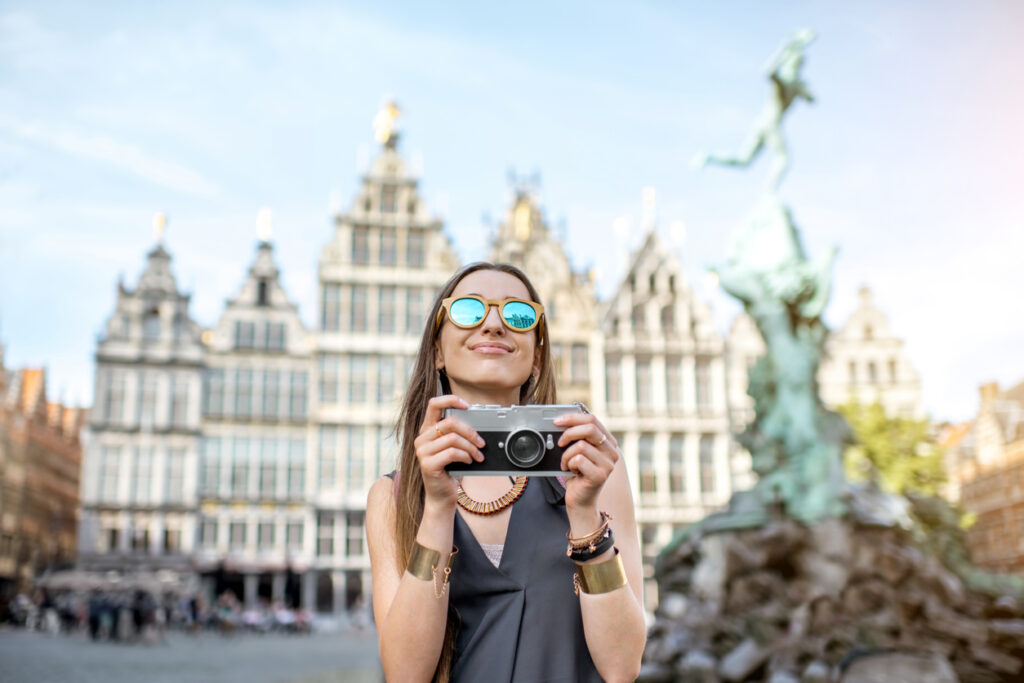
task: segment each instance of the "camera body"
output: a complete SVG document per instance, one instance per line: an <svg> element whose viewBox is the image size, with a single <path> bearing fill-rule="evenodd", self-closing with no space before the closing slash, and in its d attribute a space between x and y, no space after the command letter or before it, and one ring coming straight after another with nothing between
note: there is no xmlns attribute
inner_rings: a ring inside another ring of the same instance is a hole
<svg viewBox="0 0 1024 683"><path fill-rule="evenodd" d="M565 428L554 425L554 419L563 414L589 412L581 402L570 404L507 406L474 404L467 409L445 409L443 417L455 417L475 429L486 442L481 449L485 461L468 464L460 462L451 463L445 468L448 472L459 475L562 476L573 476L572 472L561 470L561 457L566 448L556 445Z"/></svg>

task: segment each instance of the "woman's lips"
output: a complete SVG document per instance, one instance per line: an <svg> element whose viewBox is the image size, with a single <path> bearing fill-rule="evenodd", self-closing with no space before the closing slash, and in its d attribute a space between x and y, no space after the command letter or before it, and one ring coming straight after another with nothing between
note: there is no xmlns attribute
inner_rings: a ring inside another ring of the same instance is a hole
<svg viewBox="0 0 1024 683"><path fill-rule="evenodd" d="M511 349L503 345L495 343L480 343L482 344L477 344L471 347L471 350L479 353L492 354L506 354L511 353Z"/></svg>

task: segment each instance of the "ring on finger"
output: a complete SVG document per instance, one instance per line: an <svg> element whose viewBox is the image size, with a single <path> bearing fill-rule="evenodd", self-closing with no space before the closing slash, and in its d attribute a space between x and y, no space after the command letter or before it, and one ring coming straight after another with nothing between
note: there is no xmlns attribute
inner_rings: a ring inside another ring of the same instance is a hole
<svg viewBox="0 0 1024 683"><path fill-rule="evenodd" d="M602 434L599 442L591 444L595 447L599 447L606 441L607 437L605 434Z"/></svg>
<svg viewBox="0 0 1024 683"><path fill-rule="evenodd" d="M438 422L434 426L435 430L439 439L440 438L445 435L444 434L441 429Z"/></svg>

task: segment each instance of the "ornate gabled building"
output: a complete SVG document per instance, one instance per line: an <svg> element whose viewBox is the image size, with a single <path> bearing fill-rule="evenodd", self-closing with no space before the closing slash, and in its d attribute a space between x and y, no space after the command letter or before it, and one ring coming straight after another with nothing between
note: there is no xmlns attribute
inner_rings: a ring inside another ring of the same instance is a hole
<svg viewBox="0 0 1024 683"><path fill-rule="evenodd" d="M988 569L1017 572L1024 570L1024 382L1006 390L1000 390L996 383L981 385L979 411L968 436L973 442L973 453L961 463L953 477L960 488L960 502L965 510L977 516L977 521L966 533L973 562Z"/></svg>
<svg viewBox="0 0 1024 683"><path fill-rule="evenodd" d="M710 309L697 299L674 255L664 247L653 228L631 259L625 276L603 310L601 324L604 340L602 373L594 378L595 392L603 392L605 423L619 441L633 487L645 563L650 574L654 557L675 532L727 502L733 488L731 429L724 339L715 330ZM652 579L646 583L648 607L656 603L656 585Z"/></svg>
<svg viewBox="0 0 1024 683"><path fill-rule="evenodd" d="M41 368L13 370L4 367L2 346L0 348L0 611L18 591L28 591L34 576L49 570L67 568L75 560L80 473L82 450L80 435L85 411L47 400L45 370Z"/></svg>
<svg viewBox="0 0 1024 683"><path fill-rule="evenodd" d="M887 317L875 306L871 289L864 287L859 291L859 304L841 329L828 337L818 377L822 401L830 409L853 400L862 404L881 403L889 415L916 418L923 418L923 411L920 380L917 372L910 364L903 351L903 341L892 335Z"/></svg>
<svg viewBox="0 0 1024 683"><path fill-rule="evenodd" d="M396 149L399 136L393 125L397 109L389 108L377 122L381 147L348 212L335 216L333 236L322 250L319 265L319 308L312 408L317 430L311 478L316 483L312 499L317 521L313 565L319 573L320 607L348 607L364 599L369 585L369 560L364 537L366 499L371 482L396 467L396 448L393 434L400 402L424 331L425 320L435 293L459 265L440 220L431 215L417 191L417 181Z"/></svg>
<svg viewBox="0 0 1024 683"><path fill-rule="evenodd" d="M95 569L141 566L156 568L189 568L195 537L196 467L199 438L202 353L201 330L189 315L190 296L180 291L170 268L171 257L160 240L147 256L147 264L134 290L118 284L115 308L97 342L94 400L88 431L88 442L83 477L80 534L80 565Z"/></svg>
<svg viewBox="0 0 1024 683"><path fill-rule="evenodd" d="M512 263L527 273L538 291L546 309L552 356L555 364L559 401L565 403L580 401L592 406L591 377L599 368L599 354L600 337L597 318L597 305L592 274L574 271L565 250L565 245L554 236L545 221L535 195L529 188L522 186L515 191L514 199L493 240L490 261Z"/></svg>
<svg viewBox="0 0 1024 683"><path fill-rule="evenodd" d="M305 474L312 454L309 412L310 377L314 345L313 335L303 326L297 307L283 290L268 234L257 245L255 259L237 296L228 302L219 322L205 336L207 349L204 372L202 444L198 475L197 568L202 572L207 594L214 597L229 588L251 608L260 599L314 607L315 579L309 572L313 553L314 520L307 502L314 484Z"/></svg>

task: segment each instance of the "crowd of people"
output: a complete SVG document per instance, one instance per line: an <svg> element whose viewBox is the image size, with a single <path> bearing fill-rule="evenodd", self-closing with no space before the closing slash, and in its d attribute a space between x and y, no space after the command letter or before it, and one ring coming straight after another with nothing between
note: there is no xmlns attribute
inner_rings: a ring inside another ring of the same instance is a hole
<svg viewBox="0 0 1024 683"><path fill-rule="evenodd" d="M92 588L88 590L54 590L43 587L36 590L31 597L20 592L8 604L0 619L14 626L54 634L86 634L94 641L157 643L165 641L169 629L187 633L214 632L226 635L242 632L259 633L309 633L312 628L312 616L304 610L290 608L280 601L270 602L262 598L255 607L246 609L231 590L223 592L211 606L197 593L159 592L137 589Z"/></svg>

